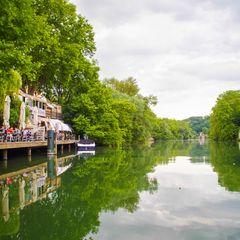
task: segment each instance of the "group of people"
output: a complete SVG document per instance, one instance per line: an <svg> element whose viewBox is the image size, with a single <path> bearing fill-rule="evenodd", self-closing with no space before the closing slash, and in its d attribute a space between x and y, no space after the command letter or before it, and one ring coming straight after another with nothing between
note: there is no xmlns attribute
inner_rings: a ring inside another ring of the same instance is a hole
<svg viewBox="0 0 240 240"><path fill-rule="evenodd" d="M7 130L5 130L3 126L0 129L0 142L5 142L3 141L10 142L15 142L38 141L42 141L47 140L47 132L45 132L45 136L41 137L41 138L37 136L37 132L34 133L33 129L25 129L24 131L20 131L20 129L11 127ZM64 133L58 133L57 139L60 140L71 140L73 137L73 135Z"/></svg>
<svg viewBox="0 0 240 240"><path fill-rule="evenodd" d="M7 143L8 142L12 142L25 141L29 141L31 136L33 136L34 133L31 131L27 129L26 129L22 132L21 133L20 129L11 127L7 130L5 130L3 126L0 129L0 140L2 143L5 139Z"/></svg>

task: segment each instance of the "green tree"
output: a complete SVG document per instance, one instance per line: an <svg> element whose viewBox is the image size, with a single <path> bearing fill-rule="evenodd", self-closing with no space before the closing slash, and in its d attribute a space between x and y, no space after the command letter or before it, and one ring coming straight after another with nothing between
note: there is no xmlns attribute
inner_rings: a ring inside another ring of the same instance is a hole
<svg viewBox="0 0 240 240"><path fill-rule="evenodd" d="M205 135L209 134L208 133L208 128L204 127L202 129L202 133Z"/></svg>
<svg viewBox="0 0 240 240"><path fill-rule="evenodd" d="M170 138L170 134L169 125L164 119L158 118L155 123L153 127L152 134L153 137L158 140L169 140Z"/></svg>
<svg viewBox="0 0 240 240"><path fill-rule="evenodd" d="M90 138L94 139L97 143L101 144L112 145L117 144L121 144L123 140L123 134L124 134L121 130L119 123L119 115L115 109L113 109L114 100L111 98L112 94L112 89L104 87L101 83L95 85L92 89L87 92L87 94L81 94L80 96L76 97L74 103L72 104L74 108L78 113L78 117L74 119L76 129L83 132L87 133Z"/></svg>
<svg viewBox="0 0 240 240"><path fill-rule="evenodd" d="M156 117L156 116L152 111L150 108L150 105L155 105L157 100L157 98L151 95L148 97L143 97L142 95L138 94L135 96L131 96L126 93L122 93L116 90L117 91L113 91L112 96L114 100L126 99L127 100L132 103L136 105L136 107L137 111L133 112L131 117L132 121L132 128L131 132L132 138L135 141L143 141L147 139L152 136L151 135L152 130Z"/></svg>
<svg viewBox="0 0 240 240"><path fill-rule="evenodd" d="M201 132L202 132L202 128L205 127L209 129L210 125L209 118L210 120L210 116L198 117L194 116L196 117L191 117L187 119L184 119L183 121L188 123L190 128L198 134Z"/></svg>
<svg viewBox="0 0 240 240"><path fill-rule="evenodd" d="M219 97L218 97L215 105L212 109L212 113L210 116L210 137L214 139L221 140L232 140L237 138L238 130L240 126L240 92L239 90L237 91L228 91L224 93L219 95Z"/></svg>
<svg viewBox="0 0 240 240"><path fill-rule="evenodd" d="M178 121L174 119L170 119L164 118L165 119L158 118L157 119L155 122L153 129L152 134L155 139L163 140L178 139L187 139L192 138L193 134L194 135L192 130L186 122L182 121Z"/></svg>
<svg viewBox="0 0 240 240"><path fill-rule="evenodd" d="M0 19L0 71L1 87L0 89L1 95L8 90L15 90L16 86L19 90L19 81L21 80L17 74L26 73L32 78L39 65L32 62L31 56L28 55L27 52L41 42L42 36L46 34L45 18L36 14L35 1L31 0L25 0L21 1L17 0L1 0Z"/></svg>
<svg viewBox="0 0 240 240"><path fill-rule="evenodd" d="M44 92L48 99L59 103L68 102L73 92L79 90L79 85L76 89L75 87L79 82L94 81L98 78L99 67L97 65L97 61L92 58L96 50L92 27L84 17L76 14L76 6L70 3L66 0L21 0L5 1L1 0L0 19L0 78L1 82L0 93L0 100L8 90L15 90L15 84L19 90L19 83L22 79L22 91L32 94L36 91ZM21 77L17 78L18 73Z"/></svg>
<svg viewBox="0 0 240 240"><path fill-rule="evenodd" d="M191 129L189 127L188 123L187 123L183 121L178 121L178 124L179 128L178 132L180 136L179 135L179 139L187 139L191 138Z"/></svg>
<svg viewBox="0 0 240 240"><path fill-rule="evenodd" d="M120 81L114 78L106 79L106 77L103 81L103 83L107 85L107 86L111 88L115 91L119 91L119 92L128 94L130 96L136 96L140 90L137 83L137 80L132 77L130 77L126 79Z"/></svg>
<svg viewBox="0 0 240 240"><path fill-rule="evenodd" d="M47 98L51 100L60 103L69 98L73 91L73 87L80 75L83 80L88 77L86 72L95 67L99 70L96 66L97 62L92 58L96 49L94 41L94 34L91 26L86 19L81 16L76 14L76 6L67 2L66 0L55 0L51 1L47 0L37 0L35 3L37 17L38 16L44 17L47 30L46 34L42 37L42 41L33 48L29 49L26 54L30 56L32 62L40 66L36 71L35 79L30 78L28 74L22 74L23 82L23 92L27 87L30 94L33 94L35 90L45 92Z"/></svg>
<svg viewBox="0 0 240 240"><path fill-rule="evenodd" d="M6 95L8 95L17 94L21 86L21 78L17 71L10 70L10 73L4 72L3 71L1 75L1 69L0 72L0 83L1 81L0 88L0 116L2 116L4 106L4 102Z"/></svg>

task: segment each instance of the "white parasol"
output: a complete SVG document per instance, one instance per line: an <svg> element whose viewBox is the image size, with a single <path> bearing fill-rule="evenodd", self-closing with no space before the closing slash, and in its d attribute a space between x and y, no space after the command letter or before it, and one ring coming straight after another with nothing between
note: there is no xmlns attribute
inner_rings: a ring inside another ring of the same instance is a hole
<svg viewBox="0 0 240 240"><path fill-rule="evenodd" d="M38 110L36 106L33 108L33 129L35 133L37 131L38 119Z"/></svg>
<svg viewBox="0 0 240 240"><path fill-rule="evenodd" d="M26 103L22 102L20 110L20 115L19 120L20 126L18 127L22 130L26 129L25 128L25 104Z"/></svg>
<svg viewBox="0 0 240 240"><path fill-rule="evenodd" d="M10 103L11 101L9 96L7 95L5 99L4 109L3 114L3 126L6 130L8 129L10 125L9 126L10 111Z"/></svg>

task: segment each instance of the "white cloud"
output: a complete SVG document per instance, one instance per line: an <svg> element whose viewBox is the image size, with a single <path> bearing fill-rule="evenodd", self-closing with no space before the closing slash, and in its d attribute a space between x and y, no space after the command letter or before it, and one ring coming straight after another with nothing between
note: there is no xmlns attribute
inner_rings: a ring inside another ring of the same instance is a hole
<svg viewBox="0 0 240 240"><path fill-rule="evenodd" d="M218 95L224 91L240 89L240 72L239 67L240 47L239 17L237 13L240 8L240 2L232 0L227 1L219 0L185 0L179 1L147 0L139 1L135 0L129 1L125 0L117 1L72 0L78 7L78 12L85 16L94 27L97 50L95 57L99 61L100 69L100 79L114 77L120 80L132 76L137 79L142 95L154 94L159 98L159 104L153 109L159 117L181 119L193 116L203 116L209 114Z"/></svg>

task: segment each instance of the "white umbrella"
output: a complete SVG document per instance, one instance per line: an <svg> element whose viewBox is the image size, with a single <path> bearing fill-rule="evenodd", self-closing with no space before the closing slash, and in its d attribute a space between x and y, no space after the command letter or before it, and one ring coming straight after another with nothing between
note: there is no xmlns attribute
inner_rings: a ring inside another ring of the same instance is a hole
<svg viewBox="0 0 240 240"><path fill-rule="evenodd" d="M26 129L25 128L25 104L26 103L22 102L20 110L20 115L19 120L20 126L18 127L22 130Z"/></svg>
<svg viewBox="0 0 240 240"><path fill-rule="evenodd" d="M34 132L36 132L38 123L38 110L36 106L33 108L33 126Z"/></svg>
<svg viewBox="0 0 240 240"><path fill-rule="evenodd" d="M3 127L7 130L9 127L10 109L10 103L11 101L9 96L7 95L5 99L4 109L3 114Z"/></svg>

